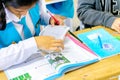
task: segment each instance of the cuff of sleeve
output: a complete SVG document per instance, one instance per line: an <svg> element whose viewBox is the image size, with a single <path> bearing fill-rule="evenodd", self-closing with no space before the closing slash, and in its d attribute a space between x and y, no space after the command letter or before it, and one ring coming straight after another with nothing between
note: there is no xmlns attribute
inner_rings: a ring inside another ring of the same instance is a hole
<svg viewBox="0 0 120 80"><path fill-rule="evenodd" d="M50 21L50 17L52 17L46 13L45 20L46 18L45 23L48 25Z"/></svg>
<svg viewBox="0 0 120 80"><path fill-rule="evenodd" d="M41 24L44 25L48 25L50 20L50 18L51 16L47 14L49 13L41 13Z"/></svg>
<svg viewBox="0 0 120 80"><path fill-rule="evenodd" d="M113 23L116 18L117 17L112 17L108 19L106 23L107 28L108 27L111 27Z"/></svg>
<svg viewBox="0 0 120 80"><path fill-rule="evenodd" d="M26 51L29 51L31 53L32 52L33 53L38 51L38 48L35 40L33 36L32 38L31 38L24 40L24 44L23 42L24 46L25 49L30 49Z"/></svg>

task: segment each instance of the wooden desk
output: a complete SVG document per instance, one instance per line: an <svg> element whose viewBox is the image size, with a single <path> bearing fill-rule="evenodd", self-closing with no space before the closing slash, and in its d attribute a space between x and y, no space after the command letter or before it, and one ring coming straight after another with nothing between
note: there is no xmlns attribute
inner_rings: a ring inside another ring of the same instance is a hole
<svg viewBox="0 0 120 80"><path fill-rule="evenodd" d="M118 79L118 75L120 74L120 55L115 55L117 56L114 56L107 58L95 63L89 65L79 69L66 73L66 74L58 79L57 80L120 80L120 79ZM5 76L4 72L0 72L0 80L7 80L6 76ZM115 36L119 35L120 37L120 34L118 34L110 29L106 28L105 29L111 33L111 34ZM91 29L85 29L86 30L78 31L74 32L74 34L76 34L88 31L89 30ZM92 28L92 29L101 28L101 26L97 26L99 27Z"/></svg>

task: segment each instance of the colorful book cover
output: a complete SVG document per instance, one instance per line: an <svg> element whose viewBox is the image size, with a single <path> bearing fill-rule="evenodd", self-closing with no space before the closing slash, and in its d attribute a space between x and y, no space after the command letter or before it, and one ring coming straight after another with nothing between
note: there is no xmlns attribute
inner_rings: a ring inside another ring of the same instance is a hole
<svg viewBox="0 0 120 80"><path fill-rule="evenodd" d="M99 56L102 58L104 58L115 55L119 53L120 53L120 48L119 50L120 46L120 41L113 37L112 35L102 28L96 30L92 30L84 33L78 34L77 37L81 40L93 51Z"/></svg>

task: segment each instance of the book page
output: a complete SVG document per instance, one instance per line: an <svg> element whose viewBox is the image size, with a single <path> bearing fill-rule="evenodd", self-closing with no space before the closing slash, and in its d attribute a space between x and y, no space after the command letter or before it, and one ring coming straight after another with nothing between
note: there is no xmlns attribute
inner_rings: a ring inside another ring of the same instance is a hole
<svg viewBox="0 0 120 80"><path fill-rule="evenodd" d="M44 35L42 36L46 35L47 36L52 36L56 38L57 39L62 39L63 40L65 36L69 29L69 27L65 26L53 26L49 25L47 26L41 31L40 35Z"/></svg>
<svg viewBox="0 0 120 80"><path fill-rule="evenodd" d="M61 54L63 53L57 52L53 52L55 53L51 53L45 56L48 61L51 65L52 66L56 69L58 67L63 64L70 63L70 61Z"/></svg>
<svg viewBox="0 0 120 80"><path fill-rule="evenodd" d="M77 45L68 37L66 37L65 40L65 48L62 52L57 54L56 52L55 56L56 54L55 58L53 55L55 54L52 54L52 56L49 56L54 60L57 56L56 61L48 61L48 59L46 57L40 56L34 59L33 60L29 59L30 61L25 62L19 65L14 66L7 70L5 72L8 78L8 79L12 80L16 79L21 80L27 79L34 80L45 80L43 79L48 80L53 79L61 76L61 74L60 76L61 72L63 72L62 74L63 74L68 71L74 69L79 68L88 64L95 62L97 62L93 60L99 59L97 57L97 56L92 54L81 47ZM63 71L65 71L64 73ZM92 61L94 62L91 62ZM25 76L26 75L28 76Z"/></svg>
<svg viewBox="0 0 120 80"><path fill-rule="evenodd" d="M64 35L67 33L67 29L63 27L62 28L58 27L53 29L54 28L48 27L39 35L50 35L52 36L53 34L50 34L54 31L54 36L57 36L58 39L59 38L64 39L64 50L58 53L51 53L45 56L46 57L41 56L34 58L33 57L29 59L25 62L21 64L14 66L7 70L5 72L8 78L8 79L13 80L44 80L53 80L58 77L62 76L65 72L78 68L82 67L84 66L95 62L98 61L98 57L92 53L88 51L79 45L75 43L76 42L69 37L70 36ZM51 30L47 29L50 28ZM58 37L57 35L58 35L60 36ZM61 36L62 34L62 38Z"/></svg>
<svg viewBox="0 0 120 80"><path fill-rule="evenodd" d="M17 65L13 67L12 67L4 72L6 73L6 74L8 78L8 80L43 80L47 77L52 76L50 75L55 75L57 72L56 71L48 62L44 57L40 58L40 57L33 60L23 63L19 65ZM28 76L25 76L26 75Z"/></svg>
<svg viewBox="0 0 120 80"><path fill-rule="evenodd" d="M46 58L53 67L59 72L61 69L66 68L65 66L70 65L71 67L75 65L75 64L79 64L87 62L94 60L98 60L98 59L97 55L93 53L90 51L87 50L89 49L84 49L83 44L81 48L81 45L77 45L69 36L66 36L65 38L64 45L65 43L65 47L63 51L61 52L56 52L46 55ZM76 39L75 41L77 41ZM79 41L78 43L80 43ZM82 66L84 66L83 64Z"/></svg>
<svg viewBox="0 0 120 80"><path fill-rule="evenodd" d="M68 62L62 64L58 66L57 66L56 70L57 68L57 71L61 69L59 68L61 68L68 65L75 66L75 64L79 64L87 62L94 60L98 60L98 56L95 55L81 47L75 43L67 36L65 39L65 40L64 44L65 42L65 47L63 51L61 52L62 56L64 56L67 60ZM83 64L82 66L84 66Z"/></svg>
<svg viewBox="0 0 120 80"><path fill-rule="evenodd" d="M57 74L57 70L56 72L55 67L51 66L51 65L46 58L40 55L38 55L42 52L37 52L36 55L34 55L29 58L23 63L19 65L14 66L11 68L5 71L5 72L7 75L8 79L12 80L16 79L20 80L18 79L22 80L29 79L29 78L33 80L42 80L52 75L53 75ZM50 26L48 26L39 34L42 35L46 35L53 36L57 39L64 39L65 36L69 28L65 26L57 26L53 27L49 25ZM25 76L26 74L27 76L27 77Z"/></svg>

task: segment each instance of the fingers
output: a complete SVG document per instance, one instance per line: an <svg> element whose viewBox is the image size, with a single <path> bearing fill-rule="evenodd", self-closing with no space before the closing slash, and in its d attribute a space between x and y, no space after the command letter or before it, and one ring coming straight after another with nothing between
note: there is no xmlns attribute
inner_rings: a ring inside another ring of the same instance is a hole
<svg viewBox="0 0 120 80"><path fill-rule="evenodd" d="M45 51L51 52L55 51L56 52L60 52L63 48L64 50L64 45L63 40L59 40L54 38L55 37L45 36L38 36L36 37L35 38L36 42L39 49Z"/></svg>
<svg viewBox="0 0 120 80"><path fill-rule="evenodd" d="M49 50L49 51L54 52L61 52L63 49L60 47L51 47Z"/></svg>
<svg viewBox="0 0 120 80"><path fill-rule="evenodd" d="M60 52L63 48L64 50L64 45L63 40L53 40L49 48L49 50L57 52Z"/></svg>
<svg viewBox="0 0 120 80"><path fill-rule="evenodd" d="M120 33L120 26L119 25L115 25L112 27L111 28L115 30L119 33Z"/></svg>
<svg viewBox="0 0 120 80"><path fill-rule="evenodd" d="M63 40L53 40L53 42L52 46L55 47L62 47L60 48L64 49L64 44Z"/></svg>
<svg viewBox="0 0 120 80"><path fill-rule="evenodd" d="M57 25L61 25L60 19L59 21L56 17L54 20L51 16L51 21L50 21L52 26Z"/></svg>
<svg viewBox="0 0 120 80"><path fill-rule="evenodd" d="M55 22L53 18L51 16L50 23L53 27L55 24Z"/></svg>
<svg viewBox="0 0 120 80"><path fill-rule="evenodd" d="M120 33L120 18L116 18L111 27L111 28L115 30L119 33Z"/></svg>
<svg viewBox="0 0 120 80"><path fill-rule="evenodd" d="M50 23L52 26L57 25L64 25L64 20L60 17L56 16L58 17L55 16L54 18L55 18L54 20L51 16L50 21ZM56 19L56 20L55 21L55 19Z"/></svg>

